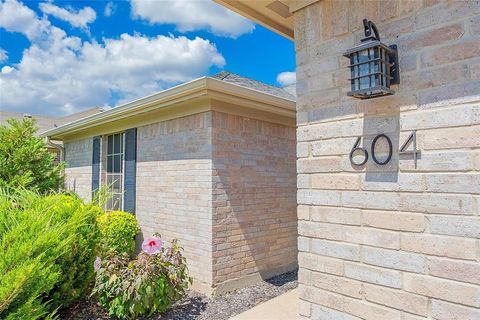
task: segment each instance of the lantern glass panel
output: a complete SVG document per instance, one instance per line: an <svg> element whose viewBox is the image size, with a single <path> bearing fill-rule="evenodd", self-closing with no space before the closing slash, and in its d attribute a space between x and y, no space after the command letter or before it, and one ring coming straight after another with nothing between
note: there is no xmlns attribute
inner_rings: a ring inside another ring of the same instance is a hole
<svg viewBox="0 0 480 320"><path fill-rule="evenodd" d="M359 66L359 73L360 79L359 89L365 89L369 87L369 83L370 81L368 77L364 77L369 74L369 68L370 70L369 62L368 64L370 54L369 49L365 49L367 50L362 50L358 52L360 65Z"/></svg>

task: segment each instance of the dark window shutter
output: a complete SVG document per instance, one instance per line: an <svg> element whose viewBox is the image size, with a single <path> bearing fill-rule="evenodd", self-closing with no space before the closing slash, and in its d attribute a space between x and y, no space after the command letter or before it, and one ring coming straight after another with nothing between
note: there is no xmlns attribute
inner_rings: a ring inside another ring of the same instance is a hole
<svg viewBox="0 0 480 320"><path fill-rule="evenodd" d="M94 198L95 194L98 190L100 185L100 149L101 137L99 136L95 136L97 137L93 137L93 141L92 162L92 199Z"/></svg>
<svg viewBox="0 0 480 320"><path fill-rule="evenodd" d="M137 132L136 128L132 128L125 131L125 147L124 154L125 152L124 177L124 211L132 213L135 213L136 187L136 149L137 143L136 138Z"/></svg>

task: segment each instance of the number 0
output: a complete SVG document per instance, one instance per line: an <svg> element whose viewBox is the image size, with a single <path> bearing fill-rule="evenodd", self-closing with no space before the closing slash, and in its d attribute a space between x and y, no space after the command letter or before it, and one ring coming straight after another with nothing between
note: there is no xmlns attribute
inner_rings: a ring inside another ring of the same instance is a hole
<svg viewBox="0 0 480 320"><path fill-rule="evenodd" d="M374 162L379 165L384 165L388 163L391 159L392 158L393 150L392 143L389 137L384 134L379 134L381 135L377 135L372 142L371 147L371 155ZM376 143L379 138L383 138L387 141L389 149L388 154L388 156L386 160L382 162L377 159L375 153L375 149Z"/></svg>

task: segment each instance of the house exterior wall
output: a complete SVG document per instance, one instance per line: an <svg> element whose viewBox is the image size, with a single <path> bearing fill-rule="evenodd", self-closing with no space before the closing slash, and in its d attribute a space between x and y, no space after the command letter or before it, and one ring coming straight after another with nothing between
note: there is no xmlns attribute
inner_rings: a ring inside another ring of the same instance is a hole
<svg viewBox="0 0 480 320"><path fill-rule="evenodd" d="M65 143L65 160L67 164L65 171L65 185L66 189L76 192L80 197L86 201L91 201L92 185L92 141L91 137L86 139L76 140Z"/></svg>
<svg viewBox="0 0 480 320"><path fill-rule="evenodd" d="M295 211L296 203L295 154L295 128L213 111L137 128L137 206L136 215L144 236L158 231L166 241L177 237L185 250L190 272L194 279L194 289L210 294L228 291L297 267L296 246L297 228Z"/></svg>
<svg viewBox="0 0 480 320"><path fill-rule="evenodd" d="M297 268L297 245L295 146L295 127L214 111L208 111L196 114L137 127L136 193L136 209L135 214L141 230L139 241L158 232L167 243L176 238L184 249L190 274L194 279L193 288L206 294L219 293L239 288L266 278ZM86 201L91 198L92 162L92 138L65 142L67 161L67 181L76 181L76 190ZM106 142L104 138L102 155L105 155Z"/></svg>
<svg viewBox="0 0 480 320"><path fill-rule="evenodd" d="M480 196L480 3L475 1L339 1L323 0L295 12L295 40L297 56L297 143L300 314L302 319L417 319L480 319ZM383 43L399 45L400 81L393 96L362 101L347 97L349 86L348 60L341 55L344 51L357 45L363 35L362 20L366 17L376 23ZM369 151L374 135L386 133L393 141L393 158L387 166L379 166L369 160L365 167L352 167L348 156L357 138L363 137L361 145ZM411 154L399 157L398 150L413 130L417 130L417 148L422 152L416 169Z"/></svg>
<svg viewBox="0 0 480 320"><path fill-rule="evenodd" d="M212 203L213 217L212 235L213 241L213 284L218 292L229 290L297 268L297 251L296 244L297 232L296 205L295 142L295 128L287 126L220 112L213 112L212 119L213 169L212 183L213 193Z"/></svg>
<svg viewBox="0 0 480 320"><path fill-rule="evenodd" d="M164 240L169 242L174 238L179 239L180 245L184 247L188 266L191 275L194 279L194 288L207 293L211 292L212 266L212 236L211 232L212 224L211 204L212 200L212 172L211 115L210 111L198 114L145 126L137 128L137 167L136 216L143 235L149 236L158 231Z"/></svg>

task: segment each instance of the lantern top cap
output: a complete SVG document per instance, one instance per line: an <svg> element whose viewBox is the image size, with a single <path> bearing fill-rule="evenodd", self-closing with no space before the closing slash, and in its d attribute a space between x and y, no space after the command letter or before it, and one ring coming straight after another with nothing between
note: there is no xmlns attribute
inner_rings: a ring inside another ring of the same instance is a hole
<svg viewBox="0 0 480 320"><path fill-rule="evenodd" d="M376 26L371 20L363 19L364 32L365 36L361 41L361 44L353 48L347 50L342 56L349 58L351 54L359 51L364 50L375 47L379 47L385 50L389 54L393 53L393 49L386 45L381 42L378 30Z"/></svg>
<svg viewBox="0 0 480 320"><path fill-rule="evenodd" d="M393 49L379 41L380 40L375 40L373 41L365 42L353 48L349 49L345 52L344 51L343 56L349 58L351 54L360 51L375 47L380 47L382 48L389 54L393 52Z"/></svg>

